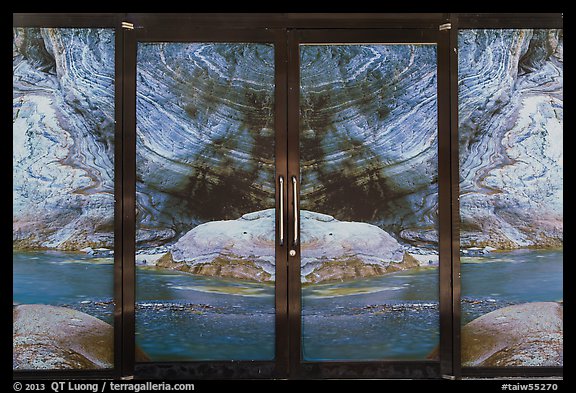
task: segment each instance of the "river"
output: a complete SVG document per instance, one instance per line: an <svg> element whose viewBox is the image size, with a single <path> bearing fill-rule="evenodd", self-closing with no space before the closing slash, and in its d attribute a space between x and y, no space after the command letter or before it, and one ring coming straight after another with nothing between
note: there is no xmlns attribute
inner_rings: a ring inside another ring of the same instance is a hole
<svg viewBox="0 0 576 393"><path fill-rule="evenodd" d="M209 278L140 267L137 272L136 337L138 345L155 361L201 360L272 360L274 356L274 287L270 285ZM438 271L435 267L409 272L399 272L381 277L343 283L303 286L303 356L307 360L423 359L439 342L438 295ZM492 310L511 304L534 301L555 301L563 299L563 250L518 250L510 252L496 252L477 258L462 258L462 307L463 323ZM49 251L13 253L13 302L18 303L38 303L65 306L80 310L112 323L113 267L112 258L95 258L84 254Z"/></svg>

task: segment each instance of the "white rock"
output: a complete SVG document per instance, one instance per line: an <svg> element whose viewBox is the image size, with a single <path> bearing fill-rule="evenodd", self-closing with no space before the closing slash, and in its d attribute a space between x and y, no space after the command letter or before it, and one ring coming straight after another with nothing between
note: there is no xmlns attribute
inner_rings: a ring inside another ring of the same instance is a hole
<svg viewBox="0 0 576 393"><path fill-rule="evenodd" d="M275 209L270 209L246 214L237 220L215 221L199 225L184 235L173 245L171 253L174 262L184 262L189 267L197 265L209 264L218 258L226 260L241 260L251 262L270 275L269 280L274 280L275 272L275 246L274 229ZM365 264L386 267L392 263L401 264L405 254L401 245L390 235L374 225L358 222L342 222L329 215L303 210L301 214L301 264L303 277L312 273L326 263L353 261Z"/></svg>

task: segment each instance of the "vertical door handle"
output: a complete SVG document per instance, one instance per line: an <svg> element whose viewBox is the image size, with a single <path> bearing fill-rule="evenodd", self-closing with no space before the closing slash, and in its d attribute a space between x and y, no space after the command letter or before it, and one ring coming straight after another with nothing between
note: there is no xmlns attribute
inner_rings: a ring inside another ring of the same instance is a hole
<svg viewBox="0 0 576 393"><path fill-rule="evenodd" d="M284 202L283 204L284 196L284 180L283 176L279 176L279 245L283 247L284 241Z"/></svg>
<svg viewBox="0 0 576 393"><path fill-rule="evenodd" d="M297 199L298 195L297 182L297 178L294 176L292 176L293 196L293 221L294 225L293 236L293 245L294 249L297 246L298 242L298 226L299 228L298 220L299 216Z"/></svg>

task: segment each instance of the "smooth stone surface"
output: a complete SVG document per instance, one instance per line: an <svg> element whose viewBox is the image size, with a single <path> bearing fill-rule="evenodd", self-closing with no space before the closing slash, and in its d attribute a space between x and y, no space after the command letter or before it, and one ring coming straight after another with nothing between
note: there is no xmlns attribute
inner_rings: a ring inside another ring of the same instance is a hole
<svg viewBox="0 0 576 393"><path fill-rule="evenodd" d="M44 369L89 369L110 368L114 367L114 330L112 326L90 315L68 308L47 305L32 304L13 306L13 370ZM137 359L145 362L148 358L141 350L137 349Z"/></svg>
<svg viewBox="0 0 576 393"><path fill-rule="evenodd" d="M247 214L236 220L210 222L196 227L183 236L171 247L171 251L157 261L157 266L190 272L196 274L238 278L259 281L274 281L275 269L274 208ZM351 279L379 275L394 271L417 267L418 261L406 253L398 242L391 236L380 228L369 224L356 222L342 222L328 215L301 210L301 261L303 282L320 282Z"/></svg>
<svg viewBox="0 0 576 393"><path fill-rule="evenodd" d="M548 366L563 366L563 304L553 302L534 302L505 307L486 314L466 324L462 329L462 365L468 367Z"/></svg>

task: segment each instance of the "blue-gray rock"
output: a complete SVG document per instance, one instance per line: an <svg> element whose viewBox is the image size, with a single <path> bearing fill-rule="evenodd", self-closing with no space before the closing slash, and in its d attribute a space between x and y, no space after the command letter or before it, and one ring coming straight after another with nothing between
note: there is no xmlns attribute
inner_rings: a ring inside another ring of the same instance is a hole
<svg viewBox="0 0 576 393"><path fill-rule="evenodd" d="M18 248L51 248L79 250L86 247L113 247L114 203L114 29L101 29L14 28L13 51L13 245Z"/></svg>
<svg viewBox="0 0 576 393"><path fill-rule="evenodd" d="M459 37L459 103L461 244L465 247L476 247L492 246L499 249L527 247L558 247L563 243L563 30L505 30L462 30Z"/></svg>
<svg viewBox="0 0 576 393"><path fill-rule="evenodd" d="M146 248L176 240L195 226L209 221L232 220L248 212L270 208L275 205L274 116L274 47L268 44L254 44L151 43L139 45L137 71L137 207L138 213L137 241Z"/></svg>
<svg viewBox="0 0 576 393"><path fill-rule="evenodd" d="M137 243L141 249L171 244L195 227L210 221L233 220L249 212L271 209L275 202L274 131L274 47L267 44L156 43L139 45L137 80ZM432 45L305 45L301 52L301 209L330 215L339 221L369 222L411 246L437 248L438 228L436 90L436 48ZM506 248L556 246L563 244L562 154L563 36L559 30L508 30L461 31L459 53L461 233L461 246ZM114 35L113 29L59 29L15 28L13 44L13 242L15 247L74 249L113 247L114 169Z"/></svg>
<svg viewBox="0 0 576 393"><path fill-rule="evenodd" d="M329 214L342 221L360 221L376 225L390 233L428 230L433 234L425 242L437 242L437 234L433 233L437 225L437 98L436 47L432 45L306 45L301 48L300 128L301 180L300 198L302 209Z"/></svg>

